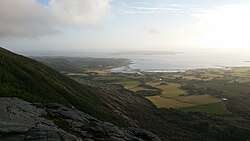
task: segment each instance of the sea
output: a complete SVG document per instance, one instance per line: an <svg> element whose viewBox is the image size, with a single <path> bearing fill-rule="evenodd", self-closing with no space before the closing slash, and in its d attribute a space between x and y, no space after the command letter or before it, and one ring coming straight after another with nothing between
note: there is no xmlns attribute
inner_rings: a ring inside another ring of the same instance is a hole
<svg viewBox="0 0 250 141"><path fill-rule="evenodd" d="M129 66L125 66L111 69L108 71L115 72L131 73L140 72L177 72L184 71L192 69L215 68L241 67L250 67L250 52L242 50L243 51L229 51L204 50L200 51L194 51L172 52L168 52L162 53L146 51L148 52L135 52L137 51L131 52L62 52L38 53L28 54L31 56L59 56L78 57L82 57L105 58L128 58L131 62Z"/></svg>

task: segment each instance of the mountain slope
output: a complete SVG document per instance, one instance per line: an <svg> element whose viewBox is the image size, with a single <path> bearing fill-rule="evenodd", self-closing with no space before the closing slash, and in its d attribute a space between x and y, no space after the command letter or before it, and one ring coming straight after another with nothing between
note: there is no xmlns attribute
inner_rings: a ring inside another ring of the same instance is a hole
<svg viewBox="0 0 250 141"><path fill-rule="evenodd" d="M106 105L105 107L105 100L102 100L101 97L102 93L88 87L88 86L80 84L58 72L38 62L23 56L15 54L0 47L0 96L5 97L16 97L21 98L28 101L37 102L55 102L69 106L74 106L81 110L98 118L105 120L112 121L112 122L126 125L126 122L121 118L115 114L114 115Z"/></svg>
<svg viewBox="0 0 250 141"><path fill-rule="evenodd" d="M236 140L243 141L250 139L250 132L249 121L244 120L237 117L229 116L221 116L205 114L193 112L183 112L171 109L158 109L149 101L143 97L132 92L112 86L90 81L80 77L74 78L76 81L73 80L36 61L10 52L0 47L0 97L17 97L30 102L38 102L42 103L55 102L71 107L73 106L82 111L96 118L114 123L120 126L138 126L157 134L163 141L181 141L208 141L212 140L217 141L232 141Z"/></svg>

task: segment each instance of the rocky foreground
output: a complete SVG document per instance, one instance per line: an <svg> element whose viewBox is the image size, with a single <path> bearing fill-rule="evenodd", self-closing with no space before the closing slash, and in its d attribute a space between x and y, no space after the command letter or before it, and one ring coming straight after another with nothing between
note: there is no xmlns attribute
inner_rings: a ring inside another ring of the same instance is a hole
<svg viewBox="0 0 250 141"><path fill-rule="evenodd" d="M0 140L3 141L66 141L161 141L156 135L142 129L136 128L120 128L108 122L104 122L97 119L83 112L77 110L73 108L68 108L62 105L53 103L50 104L30 103L18 98L0 98Z"/></svg>

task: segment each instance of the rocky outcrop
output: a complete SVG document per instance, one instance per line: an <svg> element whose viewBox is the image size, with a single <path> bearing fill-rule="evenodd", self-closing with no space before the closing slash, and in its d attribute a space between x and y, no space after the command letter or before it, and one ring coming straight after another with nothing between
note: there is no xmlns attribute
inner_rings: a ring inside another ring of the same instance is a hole
<svg viewBox="0 0 250 141"><path fill-rule="evenodd" d="M62 105L53 103L49 104L30 103L18 98L0 98L0 141L36 141L34 140L42 141L161 141L156 135L142 129L136 128L120 128L108 122L104 122L97 119L83 112L77 110L73 108L68 108Z"/></svg>

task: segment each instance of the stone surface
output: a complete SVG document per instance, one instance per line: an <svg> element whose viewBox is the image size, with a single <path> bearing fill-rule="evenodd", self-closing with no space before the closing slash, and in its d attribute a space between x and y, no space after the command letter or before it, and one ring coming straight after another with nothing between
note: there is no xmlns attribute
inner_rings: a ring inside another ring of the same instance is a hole
<svg viewBox="0 0 250 141"><path fill-rule="evenodd" d="M161 141L156 135L142 129L136 128L120 128L108 122L104 122L97 119L83 112L79 111L75 109L68 108L62 105L54 103L46 104L45 105L37 103L33 104L17 98L0 98L0 140L3 141Z"/></svg>

